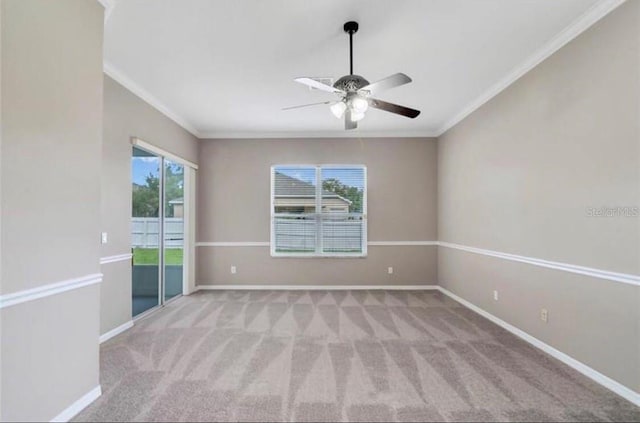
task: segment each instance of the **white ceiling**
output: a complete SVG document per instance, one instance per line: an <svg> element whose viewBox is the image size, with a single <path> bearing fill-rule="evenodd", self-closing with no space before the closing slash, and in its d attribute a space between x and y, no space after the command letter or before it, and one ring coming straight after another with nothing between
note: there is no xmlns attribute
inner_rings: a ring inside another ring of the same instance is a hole
<svg viewBox="0 0 640 423"><path fill-rule="evenodd" d="M413 83L379 94L379 98L421 110L422 114L414 120L371 109L359 126L358 135L428 136L441 133L613 8L620 1L610 0L217 0L112 0L105 32L105 71L196 135L202 137L352 136L324 105L282 112L283 107L334 99L334 94L311 90L293 81L294 77L339 77L348 73L348 37L342 30L343 22L357 20L361 29L354 37L354 71L372 82L397 72L404 72L413 79Z"/></svg>

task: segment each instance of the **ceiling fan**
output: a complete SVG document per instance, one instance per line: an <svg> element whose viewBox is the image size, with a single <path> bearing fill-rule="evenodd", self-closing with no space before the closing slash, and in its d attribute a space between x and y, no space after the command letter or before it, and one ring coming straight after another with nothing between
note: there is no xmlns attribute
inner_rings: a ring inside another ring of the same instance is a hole
<svg viewBox="0 0 640 423"><path fill-rule="evenodd" d="M350 50L350 74L340 78L331 86L309 77L296 78L295 81L313 88L339 95L340 99L336 101L327 101L284 108L283 110L289 110L304 107L319 105L330 104L330 110L339 119L345 118L345 130L357 128L357 122L364 118L366 110L370 107L412 118L417 117L421 111L379 100L371 96L388 89L403 85L413 81L408 76L402 73L397 73L381 80L371 83L361 76L353 74L353 35L358 31L359 25L354 21L350 21L344 24L344 31L349 34Z"/></svg>

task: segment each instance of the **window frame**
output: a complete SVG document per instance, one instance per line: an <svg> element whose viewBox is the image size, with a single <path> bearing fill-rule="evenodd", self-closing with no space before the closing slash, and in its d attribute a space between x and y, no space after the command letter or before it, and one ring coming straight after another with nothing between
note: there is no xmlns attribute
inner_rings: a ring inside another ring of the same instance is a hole
<svg viewBox="0 0 640 423"><path fill-rule="evenodd" d="M360 164L275 164L270 167L270 256L276 258L366 258L368 253L368 219L367 210L368 180L367 169L366 165ZM316 237L316 252L310 253L277 252L275 241L275 199L275 170L279 167L309 169L315 169L316 186L315 207L315 213L316 229L318 234L322 234L322 221L323 215L329 215L332 213L322 213L322 169L349 168L355 168L362 169L363 174L362 226L361 252L353 253L347 253L341 252L337 253L327 252L322 252L322 236Z"/></svg>

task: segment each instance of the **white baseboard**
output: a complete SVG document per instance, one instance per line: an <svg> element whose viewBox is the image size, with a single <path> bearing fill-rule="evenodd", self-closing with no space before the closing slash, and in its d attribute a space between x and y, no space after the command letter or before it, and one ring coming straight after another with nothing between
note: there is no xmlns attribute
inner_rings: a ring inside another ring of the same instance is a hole
<svg viewBox="0 0 640 423"><path fill-rule="evenodd" d="M84 395L72 404L51 420L51 422L68 422L99 397L100 397L102 393L100 384Z"/></svg>
<svg viewBox="0 0 640 423"><path fill-rule="evenodd" d="M564 353L510 324L456 295L444 288L438 286L437 289L446 295L501 327L548 354L564 363L586 376L636 405L640 406L640 393L636 392Z"/></svg>
<svg viewBox="0 0 640 423"><path fill-rule="evenodd" d="M305 291L316 290L437 290L439 286L435 285L354 285L273 285L196 285L196 291L201 290L301 290Z"/></svg>
<svg viewBox="0 0 640 423"><path fill-rule="evenodd" d="M134 326L134 325L133 321L129 321L103 334L99 337L99 343L103 343L112 338L129 329Z"/></svg>

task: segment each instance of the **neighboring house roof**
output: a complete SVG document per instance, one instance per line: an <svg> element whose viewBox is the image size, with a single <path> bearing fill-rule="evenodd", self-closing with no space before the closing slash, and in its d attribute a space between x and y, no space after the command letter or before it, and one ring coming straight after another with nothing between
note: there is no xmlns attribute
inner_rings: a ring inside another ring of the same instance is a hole
<svg viewBox="0 0 640 423"><path fill-rule="evenodd" d="M279 172L275 172L275 197L315 197L316 193L316 187L312 184L286 175ZM351 201L333 192L323 189L322 194L323 198L338 198L350 204L351 204Z"/></svg>

